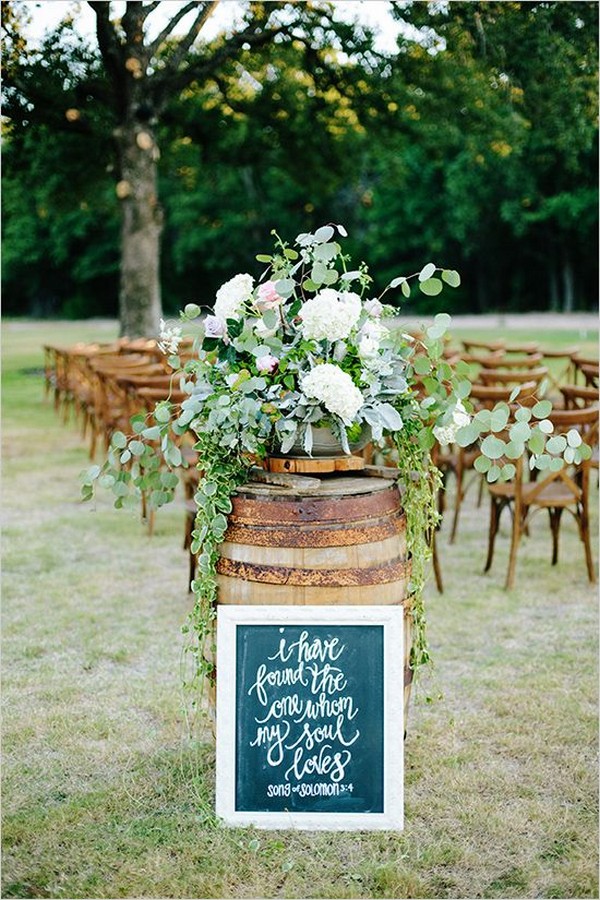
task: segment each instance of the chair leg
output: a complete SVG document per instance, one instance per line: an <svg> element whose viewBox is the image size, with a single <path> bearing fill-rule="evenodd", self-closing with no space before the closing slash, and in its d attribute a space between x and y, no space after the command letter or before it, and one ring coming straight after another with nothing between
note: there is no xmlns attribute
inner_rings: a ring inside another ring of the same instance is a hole
<svg viewBox="0 0 600 900"><path fill-rule="evenodd" d="M490 518L488 542L488 552L486 562L484 568L484 572L488 572L490 569L492 564L494 552L495 538L498 530L500 513L499 502L494 499L494 497L490 497Z"/></svg>
<svg viewBox="0 0 600 900"><path fill-rule="evenodd" d="M521 516L515 509L515 514L513 518L513 524L510 549L509 564L505 585L505 589L510 590L514 585L515 574L516 568L516 561L517 551L524 523Z"/></svg>
<svg viewBox="0 0 600 900"><path fill-rule="evenodd" d="M456 491L453 517L451 531L448 543L453 544L455 540L457 530L461 504L463 499L463 468L459 464L456 471Z"/></svg>
<svg viewBox="0 0 600 900"><path fill-rule="evenodd" d="M559 539L560 522L563 510L562 507L548 508L552 538L552 565L556 565L558 561Z"/></svg>
<svg viewBox="0 0 600 900"><path fill-rule="evenodd" d="M483 475L479 477L478 493L477 504L477 508L480 508L482 504L483 498L484 484L484 480Z"/></svg>
<svg viewBox="0 0 600 900"><path fill-rule="evenodd" d="M584 546L588 576L590 583L594 584L596 581L595 569L592 555L590 537L589 520L587 511L584 507L581 512L580 523L581 535Z"/></svg>

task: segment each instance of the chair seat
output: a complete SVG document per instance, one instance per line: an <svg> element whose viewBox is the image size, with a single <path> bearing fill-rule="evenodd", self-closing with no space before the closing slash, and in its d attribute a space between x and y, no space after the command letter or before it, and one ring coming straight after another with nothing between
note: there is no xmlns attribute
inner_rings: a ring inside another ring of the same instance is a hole
<svg viewBox="0 0 600 900"><path fill-rule="evenodd" d="M529 499L538 486L535 482L523 485L523 505L533 505L543 507L566 506L575 504L578 499L570 489L561 481L557 479L544 487L542 491L531 500ZM499 498L511 500L515 495L515 487L513 482L506 483L496 483L489 485L489 492Z"/></svg>

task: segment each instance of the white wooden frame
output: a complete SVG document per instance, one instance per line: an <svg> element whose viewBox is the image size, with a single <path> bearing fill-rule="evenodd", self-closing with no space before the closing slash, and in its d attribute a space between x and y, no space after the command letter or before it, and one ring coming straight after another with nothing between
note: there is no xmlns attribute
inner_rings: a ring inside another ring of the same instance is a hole
<svg viewBox="0 0 600 900"><path fill-rule="evenodd" d="M403 826L404 661L403 606L241 606L220 605L217 616L217 749L216 772L216 813L229 826L254 826L267 829L348 830L401 830ZM384 754L383 759L383 813L354 813L237 811L235 807L236 693L236 628L237 624L272 625L334 624L343 625L382 625L383 629Z"/></svg>

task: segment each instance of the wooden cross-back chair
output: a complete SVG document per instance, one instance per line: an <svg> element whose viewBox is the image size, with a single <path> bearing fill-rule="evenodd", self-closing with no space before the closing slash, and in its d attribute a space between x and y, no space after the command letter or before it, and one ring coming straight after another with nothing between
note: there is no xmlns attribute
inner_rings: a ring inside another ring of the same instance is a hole
<svg viewBox="0 0 600 900"><path fill-rule="evenodd" d="M582 383L587 386L598 387L599 383L599 360L594 358L581 356L579 353L572 355L571 360L573 364L573 381L576 383Z"/></svg>
<svg viewBox="0 0 600 900"><path fill-rule="evenodd" d="M595 583L596 579L591 547L589 511L590 460L585 460L578 464L566 465L557 472L540 471L536 480L525 481L526 463L522 457L515 461L516 474L511 482L489 484L490 512L488 551L484 571L489 572L493 560L495 541L498 531L501 514L506 507L512 511L512 525L508 569L505 584L506 589L513 588L515 579L517 551L532 515L545 508L548 512L552 542L552 565L556 565L558 561L560 523L563 512L567 510L573 515L578 525L580 539L583 543L588 577L590 582ZM598 424L598 407L590 407L585 409L553 411L548 417L555 427L555 433L567 432L575 428L587 444L597 442Z"/></svg>
<svg viewBox="0 0 600 900"><path fill-rule="evenodd" d="M455 542L462 504L472 483L479 483L478 500L477 506L481 505L483 482L482 476L474 470L474 462L480 454L478 443L466 447L454 446L445 450L439 449L437 456L438 464L445 482L450 471L456 477L456 488L454 496L454 505L449 539L449 543ZM475 384L471 386L470 400L473 404L475 412L483 408L491 409L499 402L508 403L514 386ZM536 402L535 392L537 387L536 382L532 380L522 385L518 397L519 405L531 405ZM440 511L444 512L444 491L440 495ZM473 477L469 477L470 472Z"/></svg>
<svg viewBox="0 0 600 900"><path fill-rule="evenodd" d="M583 409L593 406L597 406L600 402L600 388L596 387L577 385L565 385L560 389L563 397L565 409ZM590 460L590 466L598 471L600 456L598 436L598 429L591 429L588 435L588 439L592 448L592 456Z"/></svg>
<svg viewBox="0 0 600 900"><path fill-rule="evenodd" d="M94 459L98 437L103 436L105 448L108 449L112 433L116 430L127 430L129 424L126 392L117 380L119 376L135 372L147 374L165 374L164 364L155 362L156 356L143 353L133 353L88 360L93 388L93 397L88 409L91 426L90 459Z"/></svg>
<svg viewBox="0 0 600 900"><path fill-rule="evenodd" d="M572 357L579 353L579 347L573 345L568 347L558 348L544 348L541 350L542 356L542 364L548 366L548 381L549 389L552 393L552 399L560 399L560 387L564 382L574 382L574 365L572 361Z"/></svg>

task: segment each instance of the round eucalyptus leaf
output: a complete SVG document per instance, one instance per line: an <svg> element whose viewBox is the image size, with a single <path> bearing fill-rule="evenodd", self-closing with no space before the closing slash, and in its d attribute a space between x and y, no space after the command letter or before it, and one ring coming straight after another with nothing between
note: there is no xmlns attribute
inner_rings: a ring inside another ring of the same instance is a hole
<svg viewBox="0 0 600 900"><path fill-rule="evenodd" d="M451 318L449 314L445 313L437 313L434 318L434 324L443 328L447 330L451 323Z"/></svg>
<svg viewBox="0 0 600 900"><path fill-rule="evenodd" d="M472 422L459 428L456 434L456 443L461 447L467 447L476 442L479 436L479 430L475 424Z"/></svg>
<svg viewBox="0 0 600 900"><path fill-rule="evenodd" d="M443 270L441 274L442 279L451 287L455 288L460 286L461 280L459 273L455 270Z"/></svg>
<svg viewBox="0 0 600 900"><path fill-rule="evenodd" d="M545 446L545 436L539 430L535 429L532 432L530 437L527 442L530 450L533 454L538 455L544 452Z"/></svg>
<svg viewBox="0 0 600 900"><path fill-rule="evenodd" d="M455 389L456 396L461 399L466 399L469 395L471 391L472 387L471 383L468 379L464 379L457 382Z"/></svg>
<svg viewBox="0 0 600 900"><path fill-rule="evenodd" d="M567 439L562 435L556 435L549 439L546 445L546 451L551 454L562 454L564 450L567 445Z"/></svg>
<svg viewBox="0 0 600 900"><path fill-rule="evenodd" d="M531 436L531 429L529 425L526 421L517 421L509 430L509 436L512 441L525 441Z"/></svg>
<svg viewBox="0 0 600 900"><path fill-rule="evenodd" d="M550 420L546 419L542 419L538 424L539 429L545 434L552 434L554 430L554 425Z"/></svg>
<svg viewBox="0 0 600 900"><path fill-rule="evenodd" d="M489 435L482 441L481 448L482 452L489 458L493 460L498 459L503 456L506 448L506 443L493 435ZM488 474L488 481L489 479L489 472Z"/></svg>
<svg viewBox="0 0 600 900"><path fill-rule="evenodd" d="M555 472L560 471L563 467L563 462L562 458L556 457L550 458L549 469L551 472Z"/></svg>
<svg viewBox="0 0 600 900"><path fill-rule="evenodd" d="M541 400L536 403L532 408L532 412L535 417L539 419L543 419L547 417L552 410L552 403L548 400Z"/></svg>
<svg viewBox="0 0 600 900"><path fill-rule="evenodd" d="M436 271L436 267L434 263L428 263L423 267L418 276L419 282L425 282L430 279Z"/></svg>
<svg viewBox="0 0 600 900"><path fill-rule="evenodd" d="M127 439L125 435L120 431L116 431L112 436L111 441L112 446L117 449L124 449L127 445Z"/></svg>
<svg viewBox="0 0 600 900"><path fill-rule="evenodd" d="M473 421L479 425L482 430L490 430L491 426L491 420L492 414L491 410L487 409L480 409L475 415Z"/></svg>
<svg viewBox="0 0 600 900"><path fill-rule="evenodd" d="M325 243L329 241L334 235L334 230L332 226L326 225L318 228L314 234L314 236L316 243Z"/></svg>
<svg viewBox="0 0 600 900"><path fill-rule="evenodd" d="M541 471L549 468L550 462L552 457L545 453L540 455L536 458L535 465L536 469Z"/></svg>
<svg viewBox="0 0 600 900"><path fill-rule="evenodd" d="M515 414L515 419L519 422L529 422L532 416L532 410L526 407L520 407Z"/></svg>
<svg viewBox="0 0 600 900"><path fill-rule="evenodd" d="M509 416L509 411L508 407L501 407L492 410L490 424L491 431L496 432L502 431L506 427Z"/></svg>
<svg viewBox="0 0 600 900"><path fill-rule="evenodd" d="M512 463L508 463L501 467L501 479L504 481L508 481L514 478L516 471L516 467Z"/></svg>
<svg viewBox="0 0 600 900"><path fill-rule="evenodd" d="M575 456L575 448L571 447L572 446L567 446L564 452L563 457L566 463L571 464L574 462Z"/></svg>
<svg viewBox="0 0 600 900"><path fill-rule="evenodd" d="M483 454L475 459L474 464L475 470L483 474L487 472L490 468L492 464L490 459Z"/></svg>
<svg viewBox="0 0 600 900"><path fill-rule="evenodd" d="M128 485L121 481L116 481L112 486L112 490L116 497L122 497L126 496L129 492Z"/></svg>
<svg viewBox="0 0 600 900"><path fill-rule="evenodd" d="M422 293L428 296L435 296L441 293L443 286L442 281L437 278L430 278L419 283L419 287ZM447 329L443 328L442 333Z"/></svg>
<svg viewBox="0 0 600 900"><path fill-rule="evenodd" d="M566 437L569 447L574 448L579 447L582 442L582 438L580 433L575 429L570 429L568 432Z"/></svg>
<svg viewBox="0 0 600 900"><path fill-rule="evenodd" d="M509 459L515 460L519 458L523 455L525 447L524 440L517 440L511 439L507 444L505 450L505 456Z"/></svg>
<svg viewBox="0 0 600 900"><path fill-rule="evenodd" d="M310 274L311 279L315 284L320 285L325 281L327 274L327 268L322 262L316 261L313 266Z"/></svg>
<svg viewBox="0 0 600 900"><path fill-rule="evenodd" d="M157 406L154 412L154 418L157 423L161 424L165 424L169 422L171 417L171 413L169 408L167 404L162 404Z"/></svg>
<svg viewBox="0 0 600 900"><path fill-rule="evenodd" d="M184 313L187 318L192 319L196 318L201 314L201 310L199 305L194 303L188 303L184 308Z"/></svg>
<svg viewBox="0 0 600 900"><path fill-rule="evenodd" d="M489 483L493 483L499 480L501 476L501 468L497 465L493 464L490 468L487 473L486 478Z"/></svg>

